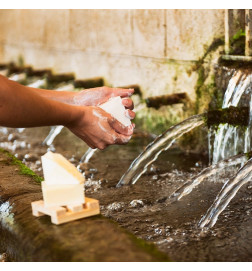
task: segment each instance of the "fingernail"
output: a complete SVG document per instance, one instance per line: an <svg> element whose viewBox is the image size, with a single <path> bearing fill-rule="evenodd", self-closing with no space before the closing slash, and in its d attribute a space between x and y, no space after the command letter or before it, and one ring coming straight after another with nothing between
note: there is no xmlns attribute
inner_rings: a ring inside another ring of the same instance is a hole
<svg viewBox="0 0 252 271"><path fill-rule="evenodd" d="M129 105L129 101L127 99L123 99L122 102L125 106L128 106Z"/></svg>
<svg viewBox="0 0 252 271"><path fill-rule="evenodd" d="M128 94L130 95L128 96L132 96L134 92L134 89L127 89L132 92Z"/></svg>
<svg viewBox="0 0 252 271"><path fill-rule="evenodd" d="M132 119L132 118L129 113L129 110L125 110L125 114L127 118Z"/></svg>

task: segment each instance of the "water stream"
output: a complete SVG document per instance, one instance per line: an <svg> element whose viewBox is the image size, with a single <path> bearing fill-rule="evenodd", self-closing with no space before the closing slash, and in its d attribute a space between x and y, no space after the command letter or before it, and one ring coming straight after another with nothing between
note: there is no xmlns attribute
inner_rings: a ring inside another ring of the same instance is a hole
<svg viewBox="0 0 252 271"><path fill-rule="evenodd" d="M56 137L57 136L59 135L64 127L65 126L52 126L50 131L48 135L43 142L43 144L47 144L45 145L50 146L53 142Z"/></svg>
<svg viewBox="0 0 252 271"><path fill-rule="evenodd" d="M171 127L166 131L162 134L158 136L155 140L148 145L145 149L131 164L129 168L126 172L121 178L117 185L117 187L124 185L135 184L141 175L145 173L149 165L153 163L163 151L165 151L169 149L175 141L177 139L186 133L203 124L204 120L205 114L197 115L191 117L176 125Z"/></svg>
<svg viewBox="0 0 252 271"><path fill-rule="evenodd" d="M201 220L199 223L199 227L202 228L210 228L214 226L220 214L227 206L236 194L241 187L245 184L251 181L252 181L252 159L250 159L238 172L236 175L225 184L212 205L208 210L206 214Z"/></svg>
<svg viewBox="0 0 252 271"><path fill-rule="evenodd" d="M252 90L252 74L241 70L234 70L226 90L223 101L222 108L226 108L233 106L244 105L244 102L250 109L250 122L248 127L243 128L226 124L219 125L218 129L210 129L209 142L210 158L212 154L212 161L213 165L210 167L214 170L231 159L222 160L240 152L246 152L250 151L251 145L251 140L252 132L251 134L252 98L251 92ZM244 184L250 181L252 176L252 162L250 159L237 173L234 177L228 180L205 215L201 220L199 224L199 228L209 228L214 226L219 216L224 210L235 195L242 186ZM179 199L186 194L190 193L195 184L197 185L199 181L201 182L204 175L204 171L208 174L207 168L202 172L203 174L198 177L184 187L175 192L175 198L177 193L177 199ZM214 137L214 141L212 145L211 138ZM243 156L239 156L239 160Z"/></svg>
<svg viewBox="0 0 252 271"><path fill-rule="evenodd" d="M209 146L210 160L214 165L219 161L243 152L249 152L251 144L251 127L244 128L244 127L233 126L228 124L220 124L217 129L210 129L209 134ZM233 74L230 80L225 93L223 101L222 108L227 108L231 106L237 106L245 102L248 107L251 103L251 98L244 101L241 99L245 96L251 96L252 80L252 73L246 73L241 70L236 70L238 71L233 71ZM250 117L252 113L252 107L250 107Z"/></svg>
<svg viewBox="0 0 252 271"><path fill-rule="evenodd" d="M173 201L179 200L185 196L192 192L192 190L198 186L200 184L208 177L214 176L215 175L219 173L223 170L227 170L230 166L231 167L243 164L247 161L247 154L240 154L227 159L221 161L208 167L203 170L197 175L183 185L174 192L169 198Z"/></svg>
<svg viewBox="0 0 252 271"><path fill-rule="evenodd" d="M80 161L80 163L88 163L90 159L91 159L94 154L98 149L95 149L89 148L82 157Z"/></svg>

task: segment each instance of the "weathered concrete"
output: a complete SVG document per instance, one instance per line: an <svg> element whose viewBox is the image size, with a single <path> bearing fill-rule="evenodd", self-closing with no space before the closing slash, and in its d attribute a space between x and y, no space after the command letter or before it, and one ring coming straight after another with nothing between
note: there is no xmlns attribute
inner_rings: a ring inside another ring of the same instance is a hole
<svg viewBox="0 0 252 271"><path fill-rule="evenodd" d="M25 168L15 164L15 160L7 153L0 151L0 243L1 251L5 251L10 259L16 261L166 261L169 259L161 253L152 245L147 244L146 242L137 238L123 230L115 223L105 218L101 215L76 221L71 223L58 226L51 224L50 219L48 216L37 218L32 216L30 203L34 201L42 198L40 185L35 183L34 177L26 175L20 175L20 170L24 173L28 174Z"/></svg>
<svg viewBox="0 0 252 271"><path fill-rule="evenodd" d="M185 91L191 96L192 100L195 99L194 87L197 80L197 74L188 72L195 61L202 57L206 49L215 38L224 37L224 10L1 10L0 15L1 28L0 33L0 61L18 60L19 55L23 57L26 63L32 65L36 68L52 68L57 72L75 72L78 78L89 78L101 76L107 80L107 84L114 86L132 84L139 84L142 88L145 97Z"/></svg>

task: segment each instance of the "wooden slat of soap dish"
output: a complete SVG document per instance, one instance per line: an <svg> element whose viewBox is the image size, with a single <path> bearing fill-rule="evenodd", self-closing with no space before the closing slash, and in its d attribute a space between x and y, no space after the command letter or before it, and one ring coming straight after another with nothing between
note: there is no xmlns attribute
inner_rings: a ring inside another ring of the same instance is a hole
<svg viewBox="0 0 252 271"><path fill-rule="evenodd" d="M43 200L37 201L31 203L32 207L32 211L33 215L37 217L45 215L47 215L51 216L51 222L54 224L58 225L64 223L91 216L96 215L100 213L99 202L98 200L90 198L85 197L85 204L81 205L73 205L54 207L46 207L44 206L44 202Z"/></svg>

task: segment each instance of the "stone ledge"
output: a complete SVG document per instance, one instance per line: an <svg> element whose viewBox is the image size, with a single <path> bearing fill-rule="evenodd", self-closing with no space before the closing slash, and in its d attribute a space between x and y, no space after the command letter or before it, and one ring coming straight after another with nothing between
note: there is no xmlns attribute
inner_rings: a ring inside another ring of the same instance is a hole
<svg viewBox="0 0 252 271"><path fill-rule="evenodd" d="M0 150L0 249L8 254L8 258L14 261L102 261L110 262L111 261L142 261L169 261L167 256L158 251L155 246L137 238L120 227L114 222L106 218L101 215L80 220L58 226L51 224L50 217L46 216L37 218L32 216L31 207L31 202L42 198L40 185L34 181L34 173L29 177L29 171L24 170L24 165L20 167L15 158L5 151Z"/></svg>

